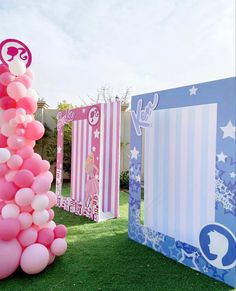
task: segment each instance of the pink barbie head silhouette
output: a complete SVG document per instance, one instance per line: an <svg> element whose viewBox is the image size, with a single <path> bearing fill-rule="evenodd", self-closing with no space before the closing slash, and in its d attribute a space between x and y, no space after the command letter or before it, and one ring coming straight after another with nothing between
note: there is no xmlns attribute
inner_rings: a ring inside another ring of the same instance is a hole
<svg viewBox="0 0 236 291"><path fill-rule="evenodd" d="M19 59L25 62L26 67L29 67L31 63L32 59L31 53L27 46L25 44L18 40L14 39L7 39L0 43L0 60L1 60L3 64L7 65L12 61L15 59Z"/></svg>

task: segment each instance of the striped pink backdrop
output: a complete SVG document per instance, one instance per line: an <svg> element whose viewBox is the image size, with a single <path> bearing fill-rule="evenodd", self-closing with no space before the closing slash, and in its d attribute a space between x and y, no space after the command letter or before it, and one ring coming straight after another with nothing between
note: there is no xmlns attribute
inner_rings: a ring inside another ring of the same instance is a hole
<svg viewBox="0 0 236 291"><path fill-rule="evenodd" d="M87 119L79 120L74 120L72 123L72 153L71 176L71 198L84 203L85 193L85 187L87 179L89 178L85 172L85 160L92 151L94 154L95 162L99 169L99 212L111 213L113 217L117 217L119 214L119 182L120 160L120 114L121 109L120 102L114 102L100 105L101 115L100 126L98 125L96 129L99 133L95 135L95 128L88 123Z"/></svg>
<svg viewBox="0 0 236 291"><path fill-rule="evenodd" d="M101 115L103 119L101 123L101 154L100 167L103 173L101 189L102 197L102 212L109 212L113 213L116 218L119 214L119 182L120 160L120 123L121 107L120 102L114 102L112 103L101 104Z"/></svg>
<svg viewBox="0 0 236 291"><path fill-rule="evenodd" d="M82 202L83 203L84 201L85 185L88 178L85 172L85 163L88 156L92 151L92 127L85 118L84 120L77 120L72 122L72 153L71 176L71 198Z"/></svg>

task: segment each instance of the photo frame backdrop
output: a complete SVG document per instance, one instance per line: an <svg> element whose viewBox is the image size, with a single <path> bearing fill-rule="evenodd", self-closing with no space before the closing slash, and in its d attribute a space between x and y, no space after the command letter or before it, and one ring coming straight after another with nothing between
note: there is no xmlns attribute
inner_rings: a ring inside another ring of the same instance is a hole
<svg viewBox="0 0 236 291"><path fill-rule="evenodd" d="M130 188L129 205L129 226L128 233L130 238L159 252L193 269L223 282L231 286L236 287L236 242L235 238L236 230L236 89L236 77L220 80L135 96L132 97L131 112L132 121L131 132ZM144 224L140 223L141 207L141 184L142 158L144 162Z"/></svg>
<svg viewBox="0 0 236 291"><path fill-rule="evenodd" d="M99 104L59 112L57 116L58 121L57 126L58 135L57 136L57 159L56 182L56 193L58 196L58 206L77 215L83 215L97 222L119 216L119 182L120 160L120 126L121 106L120 102L109 102L111 103ZM71 162L71 178L70 197L61 196L63 176L63 137L64 125L72 122L72 139Z"/></svg>

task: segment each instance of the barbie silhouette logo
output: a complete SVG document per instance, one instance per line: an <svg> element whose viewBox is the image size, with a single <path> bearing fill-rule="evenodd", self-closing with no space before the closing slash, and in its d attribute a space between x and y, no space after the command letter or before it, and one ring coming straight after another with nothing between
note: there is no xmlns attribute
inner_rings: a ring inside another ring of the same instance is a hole
<svg viewBox="0 0 236 291"><path fill-rule="evenodd" d="M207 261L209 263L213 266L220 269L228 269L233 268L236 264L236 241L234 236L232 232L221 224L213 223L215 224L210 224L203 227L201 231L199 240L200 244L200 247L202 254Z"/></svg>
<svg viewBox="0 0 236 291"><path fill-rule="evenodd" d="M12 61L16 59L18 59L24 61L26 65L26 67L29 67L31 63L32 59L32 57L31 53L29 49L25 44L18 40L14 39L6 39L8 40L4 40L0 45L0 58L3 64L7 65Z"/></svg>
<svg viewBox="0 0 236 291"><path fill-rule="evenodd" d="M94 106L89 110L88 115L88 120L89 124L93 126L97 124L99 120L100 116L100 112L98 107L96 106Z"/></svg>

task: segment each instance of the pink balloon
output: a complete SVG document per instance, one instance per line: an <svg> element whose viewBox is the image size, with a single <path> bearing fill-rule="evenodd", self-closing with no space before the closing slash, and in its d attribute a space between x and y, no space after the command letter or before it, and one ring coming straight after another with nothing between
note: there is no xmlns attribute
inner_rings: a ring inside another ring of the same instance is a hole
<svg viewBox="0 0 236 291"><path fill-rule="evenodd" d="M16 150L22 148L24 146L25 142L24 138L20 136L14 135L10 136L9 135L7 142L8 146L12 149Z"/></svg>
<svg viewBox="0 0 236 291"><path fill-rule="evenodd" d="M50 163L47 161L46 160L42 160L41 163L41 172L46 172L50 170Z"/></svg>
<svg viewBox="0 0 236 291"><path fill-rule="evenodd" d="M16 101L8 96L4 96L4 97L0 99L0 107L4 110L10 109L11 108L15 108L16 106Z"/></svg>
<svg viewBox="0 0 236 291"><path fill-rule="evenodd" d="M0 77L0 81L2 85L7 86L9 83L14 81L15 80L15 76L13 75L9 72L5 72L1 74Z"/></svg>
<svg viewBox="0 0 236 291"><path fill-rule="evenodd" d="M55 214L53 210L51 209L48 210L49 216L49 220L53 220L55 216Z"/></svg>
<svg viewBox="0 0 236 291"><path fill-rule="evenodd" d="M26 169L31 171L34 175L35 176L39 175L39 174L41 171L42 164L42 160L34 156L30 157L30 158L25 160L23 164L22 169Z"/></svg>
<svg viewBox="0 0 236 291"><path fill-rule="evenodd" d="M32 209L31 205L26 205L28 206L21 206L20 208L21 212L26 212L30 213L33 212L33 207Z"/></svg>
<svg viewBox="0 0 236 291"><path fill-rule="evenodd" d="M0 221L0 240L4 240L6 241L10 240L14 238L19 234L20 230L20 222L15 218L6 218L1 220Z"/></svg>
<svg viewBox="0 0 236 291"><path fill-rule="evenodd" d="M16 239L14 239L10 241L6 241L0 240L0 279L3 279L11 275L16 270L19 265L22 252L22 249L19 243Z"/></svg>
<svg viewBox="0 0 236 291"><path fill-rule="evenodd" d="M15 199L16 203L20 206L26 206L31 204L35 196L34 193L31 188L22 188L16 192Z"/></svg>
<svg viewBox="0 0 236 291"><path fill-rule="evenodd" d="M57 225L54 230L55 239L56 238L65 238L65 237L67 234L67 228L63 225Z"/></svg>
<svg viewBox="0 0 236 291"><path fill-rule="evenodd" d="M0 134L0 148L7 147L7 137L3 136L5 135Z"/></svg>
<svg viewBox="0 0 236 291"><path fill-rule="evenodd" d="M17 155L12 155L8 161L7 162L8 167L11 169L15 170L20 168L23 163L23 160L21 156Z"/></svg>
<svg viewBox="0 0 236 291"><path fill-rule="evenodd" d="M17 81L21 82L27 89L31 87L32 81L32 79L28 76L25 74L24 75L17 77L16 80Z"/></svg>
<svg viewBox="0 0 236 291"><path fill-rule="evenodd" d="M42 176L38 176L33 183L31 189L32 187L32 189L36 194L40 194L47 193L49 190L51 186L51 183L49 178L47 177Z"/></svg>
<svg viewBox="0 0 236 291"><path fill-rule="evenodd" d="M51 252L56 256L60 256L64 254L67 249L67 244L65 239L63 238L56 238L52 243L50 249Z"/></svg>
<svg viewBox="0 0 236 291"><path fill-rule="evenodd" d="M55 256L49 251L49 261L48 265L52 264L54 261L55 260Z"/></svg>
<svg viewBox="0 0 236 291"><path fill-rule="evenodd" d="M29 228L22 231L21 232L18 237L18 241L19 241L22 247L26 247L33 244L37 241L38 234L36 230L32 227Z"/></svg>
<svg viewBox="0 0 236 291"><path fill-rule="evenodd" d="M14 81L10 83L7 87L7 92L10 97L17 101L21 98L25 96L26 96L27 90L25 86L20 82L16 81Z"/></svg>
<svg viewBox="0 0 236 291"><path fill-rule="evenodd" d="M14 178L14 183L20 188L30 187L32 184L34 180L33 173L28 170L19 170L16 174Z"/></svg>
<svg viewBox="0 0 236 291"><path fill-rule="evenodd" d="M0 164L0 177L5 175L8 171L9 169L5 163L3 164L4 163Z"/></svg>
<svg viewBox="0 0 236 291"><path fill-rule="evenodd" d="M20 108L24 108L27 114L32 114L36 112L37 108L37 101L35 99L28 97L23 97L25 98L21 98L17 103L17 106L15 107Z"/></svg>
<svg viewBox="0 0 236 291"><path fill-rule="evenodd" d="M48 264L49 260L49 252L47 248L41 244L36 243L29 246L23 251L20 262L20 265L23 271L28 274L36 274L44 270Z"/></svg>
<svg viewBox="0 0 236 291"><path fill-rule="evenodd" d="M16 192L18 189L12 182L8 182L2 179L0 181L0 190L1 188L0 194L0 198L3 200L8 201L14 199Z"/></svg>
<svg viewBox="0 0 236 291"><path fill-rule="evenodd" d="M2 208L7 204L3 201L0 201L0 215L2 210Z"/></svg>
<svg viewBox="0 0 236 291"><path fill-rule="evenodd" d="M34 152L32 147L28 145L25 146L17 151L17 154L21 156L23 159L27 159L31 157L32 156Z"/></svg>
<svg viewBox="0 0 236 291"><path fill-rule="evenodd" d="M38 233L38 237L37 242L46 246L47 247L49 247L53 241L54 239L54 233L52 229L48 228L45 228L41 229Z"/></svg>
<svg viewBox="0 0 236 291"><path fill-rule="evenodd" d="M49 208L50 208L54 207L57 203L57 195L51 191L49 191L48 190L47 195L49 199Z"/></svg>
<svg viewBox="0 0 236 291"><path fill-rule="evenodd" d="M18 219L20 223L20 229L23 230L29 228L32 224L33 221L32 216L30 213L26 212L22 212L18 217Z"/></svg>
<svg viewBox="0 0 236 291"><path fill-rule="evenodd" d="M25 137L30 140L38 140L43 137L44 133L45 130L43 125L38 121L35 120L30 123L29 123L27 128L26 129Z"/></svg>
<svg viewBox="0 0 236 291"><path fill-rule="evenodd" d="M9 109L4 111L3 114L3 118L5 122L9 122L11 119L15 118L16 114L16 109L12 108Z"/></svg>

